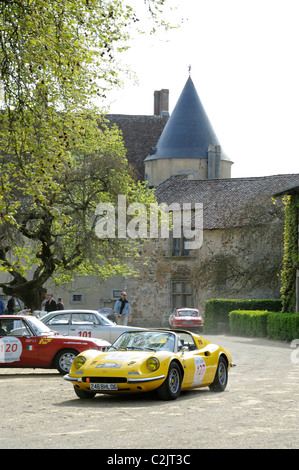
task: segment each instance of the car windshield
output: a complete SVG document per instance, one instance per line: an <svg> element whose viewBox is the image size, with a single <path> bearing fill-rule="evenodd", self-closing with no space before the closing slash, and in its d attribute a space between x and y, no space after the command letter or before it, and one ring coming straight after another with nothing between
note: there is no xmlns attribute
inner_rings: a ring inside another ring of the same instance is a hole
<svg viewBox="0 0 299 470"><path fill-rule="evenodd" d="M115 326L115 324L106 317L99 312L97 312L97 315L100 319L103 325L110 326Z"/></svg>
<svg viewBox="0 0 299 470"><path fill-rule="evenodd" d="M177 313L178 316L197 316L198 314L199 313L195 310L191 310L191 309L189 310L179 310Z"/></svg>
<svg viewBox="0 0 299 470"><path fill-rule="evenodd" d="M53 333L53 331L41 321L35 317L33 316L27 316L26 319L27 322L36 335L39 336L46 333Z"/></svg>
<svg viewBox="0 0 299 470"><path fill-rule="evenodd" d="M126 332L121 335L115 342L111 347L112 350L149 350L155 351L162 350L167 351L174 352L175 344L175 335L172 333L164 332L142 331L138 332Z"/></svg>

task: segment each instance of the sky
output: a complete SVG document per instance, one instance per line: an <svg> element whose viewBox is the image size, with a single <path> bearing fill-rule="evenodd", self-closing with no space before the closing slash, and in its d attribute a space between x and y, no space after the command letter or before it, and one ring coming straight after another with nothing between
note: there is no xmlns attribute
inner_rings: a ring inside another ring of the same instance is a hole
<svg viewBox="0 0 299 470"><path fill-rule="evenodd" d="M188 69L191 65L191 78L224 152L234 163L232 167L232 177L262 176L292 173L299 173L299 61L298 57L299 35L299 0L167 0L179 8L168 17L169 21L183 21L178 29L167 31L161 30L152 37L148 34L133 38L130 50L122 54L121 60L129 65L137 75L138 85L131 80L126 80L122 89L109 95L111 102L109 112L113 114L153 115L154 90L169 89L169 110L171 114L189 76ZM130 0L134 3L143 4L143 0Z"/></svg>

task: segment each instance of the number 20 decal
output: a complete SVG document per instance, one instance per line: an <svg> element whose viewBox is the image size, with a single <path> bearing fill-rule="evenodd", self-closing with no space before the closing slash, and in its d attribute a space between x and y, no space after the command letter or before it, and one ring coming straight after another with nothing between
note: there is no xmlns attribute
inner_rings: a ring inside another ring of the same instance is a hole
<svg viewBox="0 0 299 470"><path fill-rule="evenodd" d="M5 337L1 339L0 340L0 363L10 363L19 361L22 353L22 344L18 338L14 337Z"/></svg>

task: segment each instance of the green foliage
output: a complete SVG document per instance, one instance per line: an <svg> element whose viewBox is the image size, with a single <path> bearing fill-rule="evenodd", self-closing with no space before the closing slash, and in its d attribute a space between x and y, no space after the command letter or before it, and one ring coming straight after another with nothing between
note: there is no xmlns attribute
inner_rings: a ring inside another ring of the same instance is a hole
<svg viewBox="0 0 299 470"><path fill-rule="evenodd" d="M71 0L11 0L0 3L0 81L2 88L2 104L0 134L0 269L11 276L9 281L0 285L8 295L14 292L30 307L38 309L44 295L43 285L52 275L56 282L66 282L76 275L96 274L104 279L112 275L133 273L128 261L137 254L137 244L130 240L99 240L95 235L94 229L97 219L95 208L101 202L116 202L118 193L126 195L128 204L134 201L150 203L154 201L153 193L144 186L135 182L125 156L125 150L121 134L116 128L108 129L102 115L104 110L94 107L95 99L103 102L108 91L121 83L118 56L125 48L133 27L138 19L134 10L123 1ZM146 6L150 7L154 26L163 23L159 18L164 3L159 0L149 0Z"/></svg>
<svg viewBox="0 0 299 470"><path fill-rule="evenodd" d="M299 337L299 314L277 312L259 311L246 311L238 310L229 312L230 334L253 337L266 337L279 340L290 341Z"/></svg>
<svg viewBox="0 0 299 470"><path fill-rule="evenodd" d="M207 301L205 307L205 318L204 329L210 333L218 331L218 324L221 323L225 328L229 329L229 312L236 310L258 310L281 311L281 301L277 299L212 299Z"/></svg>
<svg viewBox="0 0 299 470"><path fill-rule="evenodd" d="M278 339L286 341L291 341L295 339L299 338L299 314L291 313L276 313L268 317L267 332L269 338Z"/></svg>
<svg viewBox="0 0 299 470"><path fill-rule="evenodd" d="M266 311L250 311L236 310L229 313L230 332L234 335L262 337L267 337L267 322L270 312Z"/></svg>
<svg viewBox="0 0 299 470"><path fill-rule="evenodd" d="M281 289L282 303L282 312L295 312L296 294L296 270L299 269L298 240L298 219L299 195L284 196L285 212L284 246L284 255L281 275L282 285Z"/></svg>

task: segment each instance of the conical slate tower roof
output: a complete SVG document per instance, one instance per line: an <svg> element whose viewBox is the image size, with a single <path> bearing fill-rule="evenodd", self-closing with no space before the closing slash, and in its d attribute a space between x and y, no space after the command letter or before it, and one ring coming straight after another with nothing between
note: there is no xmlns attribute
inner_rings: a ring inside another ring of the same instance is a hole
<svg viewBox="0 0 299 470"><path fill-rule="evenodd" d="M186 83L172 114L167 123L161 135L155 148L152 148L150 154L146 159L146 161L159 159L178 158L206 159L209 145L219 145L219 142L203 107L192 80L190 76ZM229 160L226 156L222 154L221 159Z"/></svg>

